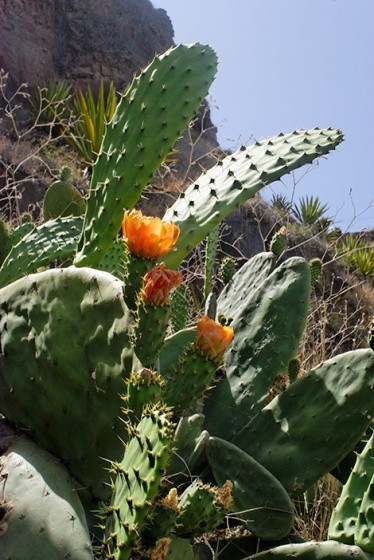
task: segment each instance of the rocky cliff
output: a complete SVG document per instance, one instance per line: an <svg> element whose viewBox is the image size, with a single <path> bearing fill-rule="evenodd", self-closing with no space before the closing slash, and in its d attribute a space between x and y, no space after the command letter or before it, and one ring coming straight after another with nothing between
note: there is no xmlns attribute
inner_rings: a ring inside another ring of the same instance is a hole
<svg viewBox="0 0 374 560"><path fill-rule="evenodd" d="M78 85L89 83L95 85L100 79L113 80L118 88L123 88L138 70L147 64L157 52L162 52L173 44L173 28L170 20L165 11L161 9L155 9L149 0L0 0L0 66L8 72L12 81L16 83L26 82L30 85L39 84L51 78L65 79Z"/></svg>

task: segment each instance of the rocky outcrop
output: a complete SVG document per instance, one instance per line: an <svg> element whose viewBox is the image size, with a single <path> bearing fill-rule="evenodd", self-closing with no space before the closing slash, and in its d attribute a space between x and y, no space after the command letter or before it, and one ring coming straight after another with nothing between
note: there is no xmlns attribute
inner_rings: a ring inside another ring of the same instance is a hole
<svg viewBox="0 0 374 560"><path fill-rule="evenodd" d="M135 72L147 64L157 52L162 52L173 44L173 28L170 20L165 11L161 9L155 9L149 0L0 0L0 66L6 70L14 83L26 82L30 85L40 84L51 78L66 79L78 85L90 83L96 85L101 78L114 81L117 87L121 88L131 80Z"/></svg>

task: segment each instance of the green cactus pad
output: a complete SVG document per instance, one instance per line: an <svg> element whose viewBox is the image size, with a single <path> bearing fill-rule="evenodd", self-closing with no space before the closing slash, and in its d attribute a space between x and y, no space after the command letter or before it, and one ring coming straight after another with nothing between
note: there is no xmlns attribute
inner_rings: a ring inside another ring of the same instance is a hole
<svg viewBox="0 0 374 560"><path fill-rule="evenodd" d="M52 183L45 193L43 204L43 215L44 221L46 221L60 217L73 216L81 216L85 213L86 203L84 198L76 188L67 180L59 180Z"/></svg>
<svg viewBox="0 0 374 560"><path fill-rule="evenodd" d="M230 308L230 315L233 319L234 338L224 357L226 377L218 383L208 396L204 413L206 417L206 428L211 434L228 440L258 412L268 398L268 394L277 375L287 370L288 361L297 351L305 326L309 309L310 293L310 274L308 262L300 257L292 257L275 269L251 295L247 295L248 290L232 290L232 298L236 303L236 308ZM239 270L233 281L238 286L242 285L235 280Z"/></svg>
<svg viewBox="0 0 374 560"><path fill-rule="evenodd" d="M103 457L118 460L122 453L122 445L118 436L126 438L126 428L119 418L122 402L119 395L126 389L123 380L128 377L134 366L129 336L130 314L124 303L122 294L123 284L107 273L91 269L70 267L65 269L54 269L28 276L0 290L0 327L2 355L0 365L0 411L9 419L32 434L48 449L63 459L72 474L98 497L106 497L109 491L103 484L107 479Z"/></svg>
<svg viewBox="0 0 374 560"><path fill-rule="evenodd" d="M168 405L173 407L176 413L180 413L184 410L191 409L193 410L198 400L201 399L209 387L218 368L217 364L214 360L202 355L200 351L196 349L193 342L185 348L180 354L179 361L167 370L161 370L165 384L163 395L164 400Z"/></svg>
<svg viewBox="0 0 374 560"><path fill-rule="evenodd" d="M136 321L134 329L135 339L134 349L136 354L141 362L146 367L154 367L164 342L168 325L170 310L169 304L159 306L149 305L139 297L136 310Z"/></svg>
<svg viewBox="0 0 374 560"><path fill-rule="evenodd" d="M210 231L226 217L240 204L252 197L263 187L279 179L284 175L304 165L312 162L316 157L326 154L337 146L343 139L341 131L334 129L317 129L299 130L289 134L283 134L263 140L248 148L244 147L225 158L195 181L176 201L166 212L163 219L167 221L172 221L182 229L174 252L163 258L168 268L176 268L194 247L208 235Z"/></svg>
<svg viewBox="0 0 374 560"><path fill-rule="evenodd" d="M225 286L226 285L233 279L233 278L235 274L236 270L235 260L233 258L229 257L224 257L220 265L219 273Z"/></svg>
<svg viewBox="0 0 374 560"><path fill-rule="evenodd" d="M171 295L171 307L170 320L174 333L175 333L185 328L188 318L189 314L189 310L192 302L192 297L190 289L186 284L182 284L173 291Z"/></svg>
<svg viewBox="0 0 374 560"><path fill-rule="evenodd" d="M210 434L205 430L203 430L204 418L202 414L197 413L190 416L181 416L175 432L175 441L176 447L175 451L172 455L167 474L168 478L175 484L179 482L185 482L186 476L190 476L196 472L196 467L198 467L205 452L206 444Z"/></svg>
<svg viewBox="0 0 374 560"><path fill-rule="evenodd" d="M370 436L362 452L357 454L355 463L351 473L347 481L344 485L340 496L331 516L328 531L328 539L335 540L348 544L355 544L355 534L356 528L359 529L358 518L359 512L363 497L369 486L371 478L374 474L374 430Z"/></svg>
<svg viewBox="0 0 374 560"><path fill-rule="evenodd" d="M103 258L97 266L98 269L108 272L123 281L125 277L127 261L126 248L123 240L124 239L120 238L115 240L113 244L109 248Z"/></svg>
<svg viewBox="0 0 374 560"><path fill-rule="evenodd" d="M217 300L217 313L228 318L233 318L239 315L242 309L244 309L248 298L262 283L269 275L273 270L275 263L274 253L270 252L264 252L256 255L249 259L236 273L232 279L222 291Z"/></svg>
<svg viewBox="0 0 374 560"><path fill-rule="evenodd" d="M127 410L126 415L131 422L135 424L139 422L145 407L160 401L163 381L160 375L154 371L146 368L143 368L136 372L132 372L128 379L126 381L127 392L124 398Z"/></svg>
<svg viewBox="0 0 374 560"><path fill-rule="evenodd" d="M16 559L21 560L39 559L60 560L67 558L74 558L74 560L94 560L84 510L80 502L77 491L80 486L55 457L40 447L24 435L13 440L6 454L0 458L0 475L2 482L1 508L6 512L0 523L0 560Z"/></svg>
<svg viewBox="0 0 374 560"><path fill-rule="evenodd" d="M231 486L229 482L227 487L220 488L202 483L200 480L196 479L183 493L180 498L179 505L180 515L177 520L175 532L180 536L192 535L197 536L213 530L218 524L222 523L228 510L227 506L232 504L231 491ZM222 484L226 484L226 479Z"/></svg>
<svg viewBox="0 0 374 560"><path fill-rule="evenodd" d="M374 413L373 389L374 385L374 352L369 349L361 349L342 354L323 363L296 381L287 389L276 397L254 417L250 423L239 431L232 442L249 454L276 476L288 491L297 493L302 492L337 465L361 438L367 428Z"/></svg>
<svg viewBox="0 0 374 560"><path fill-rule="evenodd" d="M288 364L287 371L288 376L289 378L289 382L292 383L298 378L300 371L300 360L297 358L291 358L291 359Z"/></svg>
<svg viewBox="0 0 374 560"><path fill-rule="evenodd" d="M36 230L36 228L35 224L29 221L25 221L27 222L23 222L18 226L12 230L10 234L10 238L11 246L14 246L18 244L18 242L31 232Z"/></svg>
<svg viewBox="0 0 374 560"><path fill-rule="evenodd" d="M282 226L274 235L271 240L270 245L270 251L273 252L276 257L279 257L285 250L287 246L287 240L286 227Z"/></svg>
<svg viewBox="0 0 374 560"><path fill-rule="evenodd" d="M132 83L118 104L112 121L108 124L98 157L94 165L83 231L75 264L81 266L91 266L98 263L115 238L120 227L123 216L123 208L132 209L140 197L143 189L149 182L156 171L194 115L207 93L216 72L217 60L215 53L209 46L194 44L188 46L180 45L155 58Z"/></svg>
<svg viewBox="0 0 374 560"><path fill-rule="evenodd" d="M111 473L113 477L111 502L109 506L104 506L101 515L105 522L105 536L103 544L103 550L110 553L115 560L126 560L131 556L133 543L139 539L140 532L150 508L150 501L156 497L161 479L170 456L173 439L174 427L170 420L170 412L165 407L155 406L145 411L140 422L133 430L133 435L127 445L121 462L112 463Z"/></svg>
<svg viewBox="0 0 374 560"><path fill-rule="evenodd" d="M206 299L212 290L212 286L214 277L216 260L220 236L220 226L218 225L211 230L208 235L206 239L205 253L204 270L204 296Z"/></svg>
<svg viewBox="0 0 374 560"><path fill-rule="evenodd" d="M66 217L48 221L35 229L33 227L11 250L4 261L0 271L0 287L5 286L27 274L35 272L41 267L48 265L58 259L66 259L70 257L74 254L77 241L81 231L83 221L81 217Z"/></svg>
<svg viewBox="0 0 374 560"><path fill-rule="evenodd" d="M234 500L232 517L242 522L250 532L265 540L279 540L288 534L292 527L294 518L293 513L293 505L286 491L281 484L270 472L251 457L234 445L222 439L210 437L207 444L207 456L217 483L221 484L228 479L233 483L233 496Z"/></svg>
<svg viewBox="0 0 374 560"><path fill-rule="evenodd" d="M365 553L359 547L347 545L333 541L318 542L314 541L309 542L283 545L257 554L252 555L246 560L287 560L291 559L312 560L373 560L372 556Z"/></svg>
<svg viewBox="0 0 374 560"><path fill-rule="evenodd" d="M2 219L0 217L0 267L10 250L12 245L8 229Z"/></svg>
<svg viewBox="0 0 374 560"><path fill-rule="evenodd" d="M356 545L365 551L371 554L374 554L374 472L363 496L361 505L359 510L354 539ZM374 459L371 464L371 469L373 472Z"/></svg>

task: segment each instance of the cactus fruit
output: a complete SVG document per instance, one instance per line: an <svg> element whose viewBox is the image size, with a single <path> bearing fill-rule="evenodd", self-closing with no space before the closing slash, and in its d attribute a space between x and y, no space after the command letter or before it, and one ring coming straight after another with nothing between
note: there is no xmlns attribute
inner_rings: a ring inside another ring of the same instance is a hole
<svg viewBox="0 0 374 560"><path fill-rule="evenodd" d="M139 535L150 507L150 503L157 495L162 476L170 457L173 439L173 425L170 420L170 411L164 407L154 406L144 411L142 418L137 426L133 426L130 430L132 436L127 445L121 462L111 462L111 473L113 477L111 502L109 506L104 505L100 514L105 530L105 535L103 543L103 552L116 560L127 560L131 555L135 540L140 544Z"/></svg>
<svg viewBox="0 0 374 560"><path fill-rule="evenodd" d="M77 560L94 560L84 510L78 496L77 490L81 485L72 478L60 462L52 455L25 436L20 436L13 439L8 450L0 459L0 475L2 482L2 496L1 507L3 516L0 522L0 560L14 559L25 560L40 558L51 560L60 560L64 558L73 558Z"/></svg>
<svg viewBox="0 0 374 560"><path fill-rule="evenodd" d="M199 107L207 93L216 72L217 59L213 50L207 46L194 44L189 46L179 45L153 60L134 80L118 103L116 111L111 121L107 126L99 154L94 164L84 225L75 261L77 266L93 266L97 264L114 240L121 225L124 208L132 209L140 197L143 190Z"/></svg>
<svg viewBox="0 0 374 560"><path fill-rule="evenodd" d="M70 173L71 173L69 168L65 166L61 171L60 179L52 183L45 193L43 204L43 215L44 221L55 219L59 217L74 216L82 216L85 212L86 203L84 198L80 193L69 181Z"/></svg>
<svg viewBox="0 0 374 560"><path fill-rule="evenodd" d="M233 443L250 455L273 474L289 492L296 493L302 492L335 466L354 446L360 439L367 428L374 413L372 395L374 379L374 351L365 349L361 349L342 354L321 364L293 383L282 393L277 396L234 436Z"/></svg>
<svg viewBox="0 0 374 560"><path fill-rule="evenodd" d="M328 532L328 538L332 540L336 540L346 544L356 544L364 548L361 543L356 542L356 534L360 536L364 534L366 529L369 532L370 523L365 523L365 501L364 496L366 492L370 495L370 488L374 474L374 431L373 429L362 453L357 454L355 465L347 481L343 487L340 497L331 516ZM374 521L372 518L371 522L372 532L374 527ZM358 537L360 542L364 539ZM374 551L366 549L369 553ZM372 537L374 543L374 534ZM361 507L362 511L360 516Z"/></svg>
<svg viewBox="0 0 374 560"><path fill-rule="evenodd" d="M293 505L286 491L278 481L271 473L255 460L233 444L219 438L210 437L207 444L207 456L217 483L221 484L228 478L233 484L232 494L234 500L232 517L240 519L247 529L260 538L267 540L278 540L288 534L293 524Z"/></svg>
<svg viewBox="0 0 374 560"><path fill-rule="evenodd" d="M0 410L6 417L32 434L50 451L63 458L70 471L84 487L89 487L97 497L108 497L108 490L104 485L106 478L102 457L118 460L122 452L122 446L118 436L126 438L125 427L119 418L122 404L119 394L125 391L124 381L134 368L134 357L129 338L130 315L123 301L121 282L107 273L90 269L70 267L65 269L54 269L27 276L0 290L1 361L0 366Z"/></svg>
<svg viewBox="0 0 374 560"><path fill-rule="evenodd" d="M270 251L273 252L276 257L279 257L285 250L287 246L287 240L286 227L282 226L273 236L270 243Z"/></svg>
<svg viewBox="0 0 374 560"><path fill-rule="evenodd" d="M49 221L36 228L32 228L17 244L13 246L3 263L0 269L0 288L19 279L24 275L35 272L40 268L48 265L58 259L66 259L70 257L74 254L76 243L81 231L82 225L82 218L70 216Z"/></svg>
<svg viewBox="0 0 374 560"><path fill-rule="evenodd" d="M240 204L252 197L262 188L268 184L279 179L285 174L306 164L311 162L317 157L327 153L336 147L343 139L341 131L333 129L316 129L306 131L300 130L263 140L248 148L242 148L220 161L189 186L166 212L163 219L172 221L181 228L181 233L176 244L177 250L165 257L165 264L170 268L176 268L193 248L208 235L211 230L216 226Z"/></svg>
<svg viewBox="0 0 374 560"><path fill-rule="evenodd" d="M318 258L314 258L309 261L311 276L311 286L314 287L320 279L321 277L323 265L322 260Z"/></svg>
<svg viewBox="0 0 374 560"><path fill-rule="evenodd" d="M287 371L289 382L292 383L297 380L300 370L300 360L297 358L291 358L288 364Z"/></svg>
<svg viewBox="0 0 374 560"><path fill-rule="evenodd" d="M234 275L236 270L235 261L233 258L229 257L224 257L220 265L219 274L222 280L224 285L227 285L232 279Z"/></svg>

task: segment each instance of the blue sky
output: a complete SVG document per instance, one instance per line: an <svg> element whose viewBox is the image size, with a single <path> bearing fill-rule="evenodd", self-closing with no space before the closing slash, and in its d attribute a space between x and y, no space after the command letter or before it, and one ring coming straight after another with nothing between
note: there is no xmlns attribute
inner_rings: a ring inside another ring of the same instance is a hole
<svg viewBox="0 0 374 560"><path fill-rule="evenodd" d="M231 0L153 0L154 7L165 9L173 23L176 43L200 42L210 44L219 56L219 71L210 91L213 123L218 127L218 140L223 147L232 149L265 137L302 128L333 126L342 129L346 140L325 159L319 160L319 165L305 168L263 193L268 200L274 190L296 200L305 195L319 196L321 202L329 204L329 214L343 231L355 231L374 227L374 184L372 167L374 162L373 134L374 130L374 0Z"/></svg>

